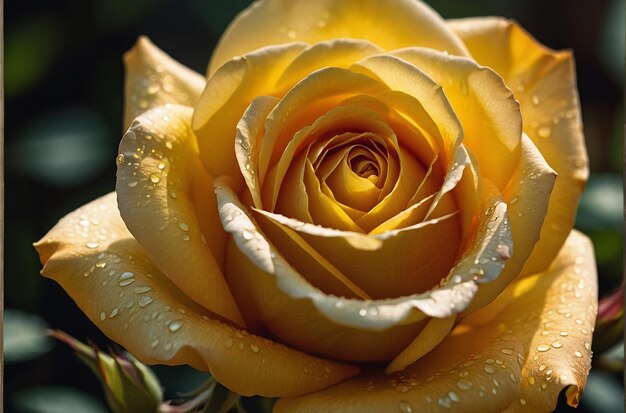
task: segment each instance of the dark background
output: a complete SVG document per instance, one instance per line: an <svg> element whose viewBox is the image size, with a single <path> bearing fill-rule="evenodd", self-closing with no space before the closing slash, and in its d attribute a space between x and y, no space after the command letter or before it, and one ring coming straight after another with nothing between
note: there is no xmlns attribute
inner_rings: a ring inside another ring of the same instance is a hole
<svg viewBox="0 0 626 413"><path fill-rule="evenodd" d="M52 412L73 410L86 413L106 411L97 379L64 346L34 337L32 331L43 325L61 329L83 340L88 338L105 348L110 344L56 284L39 276L40 264L31 243L42 237L61 217L85 203L114 189L116 149L122 134L123 77L122 54L131 48L138 35L145 34L175 59L204 74L213 47L228 23L250 1L160 0L11 0L5 2L5 217L5 283L6 323L5 407L8 412ZM541 42L554 49L573 49L576 57L580 96L592 174L577 220L577 226L592 237L596 250L602 295L618 287L622 277L622 237L623 233L622 168L624 49L624 2L619 0L483 1L433 0L428 3L446 18L486 15L499 15L516 19ZM596 351L590 382L578 412L622 412L623 343L607 355ZM188 391L206 377L186 368L156 369L171 398L178 391ZM597 336L594 344L607 339ZM558 411L571 411L561 405ZM54 411L54 404L65 407Z"/></svg>

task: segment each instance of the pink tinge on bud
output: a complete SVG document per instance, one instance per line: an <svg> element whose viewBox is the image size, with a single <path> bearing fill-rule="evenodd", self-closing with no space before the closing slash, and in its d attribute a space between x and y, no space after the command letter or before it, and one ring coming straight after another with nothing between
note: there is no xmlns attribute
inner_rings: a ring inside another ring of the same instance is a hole
<svg viewBox="0 0 626 413"><path fill-rule="evenodd" d="M623 281L621 287L609 295L601 299L599 303L597 319L601 321L608 321L613 320L622 316L624 308L624 287L625 283Z"/></svg>

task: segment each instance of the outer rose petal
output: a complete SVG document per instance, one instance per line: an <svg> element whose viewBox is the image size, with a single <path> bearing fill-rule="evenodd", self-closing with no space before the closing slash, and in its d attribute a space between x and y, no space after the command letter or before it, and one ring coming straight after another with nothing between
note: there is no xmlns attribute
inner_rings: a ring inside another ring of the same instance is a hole
<svg viewBox="0 0 626 413"><path fill-rule="evenodd" d="M356 374L356 368L343 364L327 361L307 355L209 318L204 310L184 295L152 264L142 248L127 230L117 210L115 193L111 193L81 208L62 219L36 246L44 264L43 274L59 282L92 321L114 341L120 343L143 362L174 365L189 364L198 369L207 370L219 381L232 390L243 395L285 396L303 394L320 389Z"/></svg>
<svg viewBox="0 0 626 413"><path fill-rule="evenodd" d="M194 131L198 137L201 158L207 170L215 176L226 175L237 178L240 174L234 149L234 143L237 124L251 101L261 95L274 95L279 93L276 84L286 67L308 46L302 43L292 43L288 45L263 48L240 58L234 59L225 64L214 75L209 78L206 87L195 108L192 123Z"/></svg>
<svg viewBox="0 0 626 413"><path fill-rule="evenodd" d="M478 161L480 173L501 189L506 185L519 159L522 130L522 120L519 104L500 76L491 69L480 66L471 59L449 55L430 49L417 48L414 47L391 52L391 54L411 63L423 71L444 89L445 94L463 126L464 137L463 142L467 149L474 154Z"/></svg>
<svg viewBox="0 0 626 413"><path fill-rule="evenodd" d="M198 151L196 139L190 127L192 108L169 105L152 110L138 117L121 141L116 188L121 215L129 229L145 249L147 254L168 278L189 297L209 310L239 325L243 325L242 317L223 277L222 272L225 251L224 246L226 235L219 220L215 196L210 189L214 180L203 168L198 158Z"/></svg>
<svg viewBox="0 0 626 413"><path fill-rule="evenodd" d="M225 229L233 234L234 244L229 246L228 275L229 284L241 305L247 322L256 327L262 325L282 340L307 351L352 360L389 360L417 337L426 316L444 318L463 311L474 296L478 283L491 280L498 275L508 257L502 250L510 251L510 232L506 215L506 204L497 198L485 198L487 214L479 216L478 233L472 247L440 286L423 293L389 299L372 301L341 298L327 294L314 287L283 258L284 249L280 252L265 238L272 233L263 233L229 187L227 180L217 178L216 185L220 213ZM359 242L360 238L369 239L397 237L397 231L374 237L356 233L347 233L300 223L301 229L340 245L342 241L357 247L375 249L380 246ZM257 217L275 219L279 225L292 226L289 219L267 213ZM422 355L411 350L405 359Z"/></svg>
<svg viewBox="0 0 626 413"><path fill-rule="evenodd" d="M223 63L235 56L241 55L264 46L299 41L315 43L330 39L345 38L366 39L388 50L411 46L423 46L443 50L459 55L468 55L463 43L446 27L440 16L424 3L413 0L403 0L395 1L392 7L378 0L363 0L353 1L339 0L305 1L281 0L263 0L253 4L236 17L222 37L213 55L209 68L209 75L213 74Z"/></svg>
<svg viewBox="0 0 626 413"><path fill-rule="evenodd" d="M523 273L530 274L544 270L550 263L569 233L576 215L576 208L588 175L588 161L583 137L573 58L570 51L556 52L541 45L514 22L498 18L475 18L448 21L449 25L465 42L475 59L481 64L491 67L502 76L520 102L524 121L524 130L533 141L548 163L558 174L540 239L533 254L524 266Z"/></svg>
<svg viewBox="0 0 626 413"><path fill-rule="evenodd" d="M590 242L579 233L573 232L549 270L543 273L515 282L508 288L513 298L507 307L487 324L479 327L472 327L462 323L434 350L401 373L385 375L381 372L372 372L313 394L279 400L275 407L276 412L313 412L322 411L361 412L483 412L487 413L524 411L541 412L554 409L559 391L566 386L574 386L567 392L568 404L575 406L584 385L590 364L590 344L597 303L595 264ZM490 306L482 311L493 311ZM502 306L494 306L498 311Z"/></svg>
<svg viewBox="0 0 626 413"><path fill-rule="evenodd" d="M535 146L525 134L521 142L521 159L509 183L503 192L503 198L509 202L509 214L513 238L514 253L499 277L491 282L482 285L466 312L470 313L492 302L519 274L526 261L537 244L554 183L556 174L545 161Z"/></svg>
<svg viewBox="0 0 626 413"><path fill-rule="evenodd" d="M124 129L128 128L135 117L152 108L168 103L194 106L198 100L204 88L206 80L203 76L180 64L154 45L146 36L140 36L134 47L124 55L125 73L125 88Z"/></svg>
<svg viewBox="0 0 626 413"><path fill-rule="evenodd" d="M520 402L512 404L505 412L532 411L551 411L555 407L558 395L564 387L568 387L566 395L569 404L575 407L585 385L591 362L591 342L597 310L597 276L592 244L587 237L576 231L572 231L558 256L547 271L517 281L510 285L496 301L468 318L466 322L476 324L505 325L526 342Z"/></svg>

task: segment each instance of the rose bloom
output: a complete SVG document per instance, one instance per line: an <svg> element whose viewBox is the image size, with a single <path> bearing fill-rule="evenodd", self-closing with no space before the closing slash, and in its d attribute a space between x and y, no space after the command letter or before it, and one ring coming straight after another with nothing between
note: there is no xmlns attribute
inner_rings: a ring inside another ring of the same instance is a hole
<svg viewBox="0 0 626 413"><path fill-rule="evenodd" d="M277 412L483 412L550 411L564 387L569 405L577 406L590 366L590 347L597 303L595 263L590 241L571 227L588 172L572 55L543 47L514 22L497 17L446 21L418 0L297 0L260 0L236 17L217 45L205 78L176 62L143 37L126 56L126 132L120 144L116 190L64 217L36 246L44 265L43 274L57 281L101 330L143 362L173 365L186 364L209 373L237 394L278 397Z"/></svg>

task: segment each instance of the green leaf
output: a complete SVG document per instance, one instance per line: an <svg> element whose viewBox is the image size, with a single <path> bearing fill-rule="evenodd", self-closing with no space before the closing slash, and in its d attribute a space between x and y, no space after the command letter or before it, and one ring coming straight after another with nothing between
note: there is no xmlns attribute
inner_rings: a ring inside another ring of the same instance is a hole
<svg viewBox="0 0 626 413"><path fill-rule="evenodd" d="M51 340L44 334L48 327L43 319L35 315L13 309L6 309L4 313L4 358L6 362L17 362L30 360L37 357L46 352L52 347Z"/></svg>
<svg viewBox="0 0 626 413"><path fill-rule="evenodd" d="M93 397L89 395L71 388L47 386L37 386L21 391L14 396L12 400L14 406L19 413L66 413L70 412L81 413L107 413L107 409Z"/></svg>

